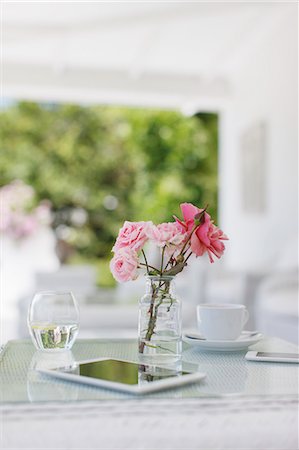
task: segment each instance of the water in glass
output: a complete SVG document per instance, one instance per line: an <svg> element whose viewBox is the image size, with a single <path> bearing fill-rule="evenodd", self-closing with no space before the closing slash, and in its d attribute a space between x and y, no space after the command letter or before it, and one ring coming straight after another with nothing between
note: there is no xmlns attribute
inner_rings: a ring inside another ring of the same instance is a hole
<svg viewBox="0 0 299 450"><path fill-rule="evenodd" d="M34 297L29 308L28 319L28 326L34 344L37 349L48 351L59 350L68 350L72 347L77 335L79 327L79 312L75 298L71 292L57 292L47 291L37 293Z"/></svg>

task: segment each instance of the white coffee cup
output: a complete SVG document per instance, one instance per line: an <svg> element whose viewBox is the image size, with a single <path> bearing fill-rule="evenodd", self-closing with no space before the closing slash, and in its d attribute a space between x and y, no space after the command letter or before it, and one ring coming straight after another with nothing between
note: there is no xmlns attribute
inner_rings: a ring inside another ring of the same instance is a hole
<svg viewBox="0 0 299 450"><path fill-rule="evenodd" d="M249 314L245 306L241 304L201 304L197 306L197 314L198 326L200 331L207 340L235 340L240 336L244 326L248 320Z"/></svg>

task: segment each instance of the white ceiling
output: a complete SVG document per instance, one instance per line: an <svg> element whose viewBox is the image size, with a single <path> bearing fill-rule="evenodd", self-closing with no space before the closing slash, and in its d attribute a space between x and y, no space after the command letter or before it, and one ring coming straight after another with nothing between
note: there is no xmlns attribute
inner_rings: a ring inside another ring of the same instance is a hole
<svg viewBox="0 0 299 450"><path fill-rule="evenodd" d="M257 45L271 27L284 14L290 12L290 4L276 3L230 2L171 2L122 2L90 2L2 3L3 92L5 96L46 100L121 103L140 103L165 106L182 106L200 102L212 107L230 95L232 74L236 71L252 45Z"/></svg>

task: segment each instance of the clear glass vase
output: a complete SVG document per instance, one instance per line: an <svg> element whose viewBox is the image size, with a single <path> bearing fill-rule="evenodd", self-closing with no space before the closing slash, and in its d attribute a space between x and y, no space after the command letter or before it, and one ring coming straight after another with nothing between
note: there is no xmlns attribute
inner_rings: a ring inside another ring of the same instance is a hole
<svg viewBox="0 0 299 450"><path fill-rule="evenodd" d="M181 332L181 303L175 294L174 283L174 277L168 276L147 276L146 293L140 300L139 305L139 316L138 337L139 355L141 360L150 363L173 363L181 358L182 345Z"/></svg>

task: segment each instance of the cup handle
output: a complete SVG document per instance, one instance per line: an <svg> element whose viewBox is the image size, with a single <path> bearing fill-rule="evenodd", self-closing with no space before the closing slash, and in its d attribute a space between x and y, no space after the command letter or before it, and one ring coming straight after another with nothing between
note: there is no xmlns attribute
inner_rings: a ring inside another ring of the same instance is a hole
<svg viewBox="0 0 299 450"><path fill-rule="evenodd" d="M247 309L245 309L244 312L243 327L248 321L249 317L249 313Z"/></svg>

